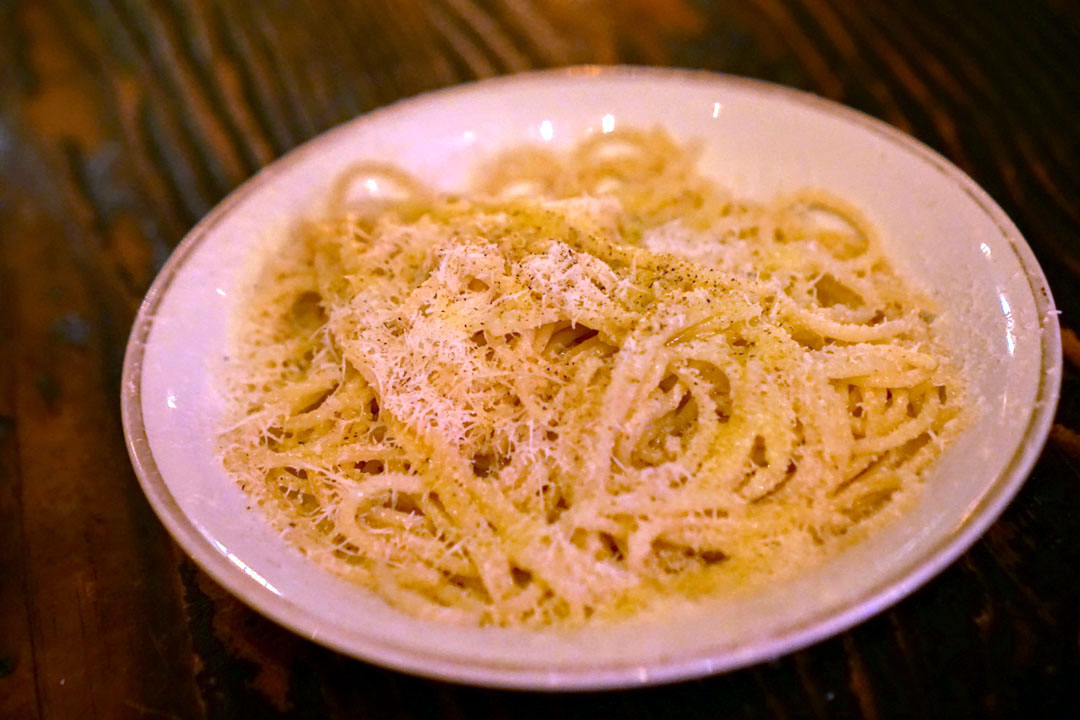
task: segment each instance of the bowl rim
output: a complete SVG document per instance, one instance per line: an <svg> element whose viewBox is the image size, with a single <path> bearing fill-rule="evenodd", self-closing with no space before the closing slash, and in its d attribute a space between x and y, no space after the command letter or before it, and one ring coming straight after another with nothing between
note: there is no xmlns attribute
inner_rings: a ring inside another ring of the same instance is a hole
<svg viewBox="0 0 1080 720"><path fill-rule="evenodd" d="M488 687L540 690L596 690L656 685L733 670L784 655L844 631L901 600L946 568L973 544L1001 514L1027 478L1044 447L1060 394L1062 359L1058 314L1046 279L1028 243L1002 209L970 177L930 147L886 123L854 109L807 92L760 80L702 70L624 66L583 65L500 76L423 93L376 109L331 128L287 152L235 188L185 235L154 279L136 315L125 352L121 380L121 413L127 449L138 480L155 513L182 549L210 577L251 608L296 633L343 654L381 666L429 678ZM154 460L142 414L143 360L156 311L185 262L233 208L304 157L318 152L329 139L414 106L463 94L537 82L586 82L590 80L633 79L733 86L780 98L858 125L921 160L956 185L992 220L1022 267L1039 318L1040 354L1039 381L1028 422L1007 465L990 483L959 524L926 553L908 563L855 598L779 629L749 646L728 646L655 660L646 664L562 665L556 670L511 663L445 657L354 634L335 636L333 624L257 584L216 549L180 507Z"/></svg>

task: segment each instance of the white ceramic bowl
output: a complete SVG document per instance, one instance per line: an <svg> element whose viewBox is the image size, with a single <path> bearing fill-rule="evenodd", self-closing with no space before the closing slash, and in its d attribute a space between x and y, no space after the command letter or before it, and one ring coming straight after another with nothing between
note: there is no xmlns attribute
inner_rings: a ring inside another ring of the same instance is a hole
<svg viewBox="0 0 1080 720"><path fill-rule="evenodd" d="M583 67L496 79L424 95L357 118L297 148L241 186L191 231L157 277L135 321L123 372L123 418L132 460L149 501L177 541L215 580L260 612L304 636L350 655L407 672L478 684L524 688L575 689L641 685L705 675L772 658L843 630L894 603L939 572L974 542L1013 497L1039 454L1051 421L1060 385L1061 358L1057 319L1045 279L1019 231L985 193L944 158L885 124L814 96L754 81L686 71ZM214 376L226 348L226 323L266 248L279 242L293 221L317 207L338 171L360 158L395 163L444 189L461 188L476 162L509 145L535 141L565 148L589 133L626 125L650 127L657 123L681 139L700 138L706 144L700 167L743 195L760 196L808 185L824 186L861 206L887 237L895 262L920 278L952 316L954 349L967 361L974 397L981 398L979 419L943 457L928 478L920 505L886 530L811 572L741 600L719 598L690 613L653 624L552 632L452 627L407 617L371 594L315 567L276 534L215 458L214 439L223 407Z"/></svg>

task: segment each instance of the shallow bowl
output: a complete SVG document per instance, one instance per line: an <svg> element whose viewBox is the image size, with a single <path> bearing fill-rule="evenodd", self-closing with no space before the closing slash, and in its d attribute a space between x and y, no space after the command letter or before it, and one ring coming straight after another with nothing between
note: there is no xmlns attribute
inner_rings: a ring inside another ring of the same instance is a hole
<svg viewBox="0 0 1080 720"><path fill-rule="evenodd" d="M428 94L361 116L293 150L238 188L189 233L154 281L135 322L125 360L122 390L123 419L133 464L151 505L176 540L210 576L253 608L297 633L348 655L413 673L469 683L520 688L577 689L634 686L702 676L772 658L841 631L898 601L948 565L980 536L1015 494L1042 449L1060 386L1061 355L1056 312L1044 277L1022 235L982 189L946 160L915 140L865 115L810 95L756 81L689 71L583 67L500 78ZM547 632L442 625L404 615L372 594L316 567L280 537L223 469L214 452L224 406L217 380L227 347L228 322L266 251L281 242L297 219L318 209L338 171L359 159L395 163L442 189L462 189L476 164L505 147L529 142L566 148L591 133L660 124L679 139L704 141L700 168L741 195L761 197L810 185L827 188L860 206L883 233L893 260L938 298L950 324L949 345L966 366L978 418L932 469L917 507L884 530L819 567L743 598L717 598L662 622Z"/></svg>

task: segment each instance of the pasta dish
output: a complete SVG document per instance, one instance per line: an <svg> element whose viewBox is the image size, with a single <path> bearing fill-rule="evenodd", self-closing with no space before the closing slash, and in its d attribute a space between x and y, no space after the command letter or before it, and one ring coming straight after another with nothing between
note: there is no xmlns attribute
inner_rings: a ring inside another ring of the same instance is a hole
<svg viewBox="0 0 1080 720"><path fill-rule="evenodd" d="M304 223L264 265L237 322L226 378L232 414L219 439L224 465L293 544L316 562L379 593L388 602L418 616L473 625L546 627L608 621L656 610L671 598L689 600L745 587L809 567L870 533L913 504L926 470L964 423L964 382L940 341L935 305L892 267L881 239L859 210L823 191L805 190L759 203L739 198L695 170L695 147L681 146L660 129L591 135L567 153L520 147L483 164L468 195L440 195L395 167L357 165L340 177L325 213ZM395 192L354 197L364 186Z"/></svg>

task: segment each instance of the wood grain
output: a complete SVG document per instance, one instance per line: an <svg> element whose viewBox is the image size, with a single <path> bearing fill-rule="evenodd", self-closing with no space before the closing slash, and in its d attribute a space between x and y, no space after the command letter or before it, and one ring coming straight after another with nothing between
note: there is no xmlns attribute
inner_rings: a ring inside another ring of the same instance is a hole
<svg viewBox="0 0 1080 720"><path fill-rule="evenodd" d="M303 640L255 614L208 579L174 546L144 500L127 460L118 416L119 372L127 331L144 291L184 233L232 188L287 150L337 123L400 98L480 77L565 64L629 62L689 66L767 79L836 99L908 131L958 164L999 202L1024 232L1050 279L1065 325L1075 327L1080 304L1080 9L1065 0L907 3L878 0L625 0L331 0L243 2L239 0L6 0L0 3L0 382L0 718L160 717L639 718L859 718L1078 717L1080 690L1080 351L1070 353L1054 432L1027 485L999 522L958 562L910 598L841 636L755 668L675 686L622 692L554 696L463 688L406 676L346 658Z"/></svg>

